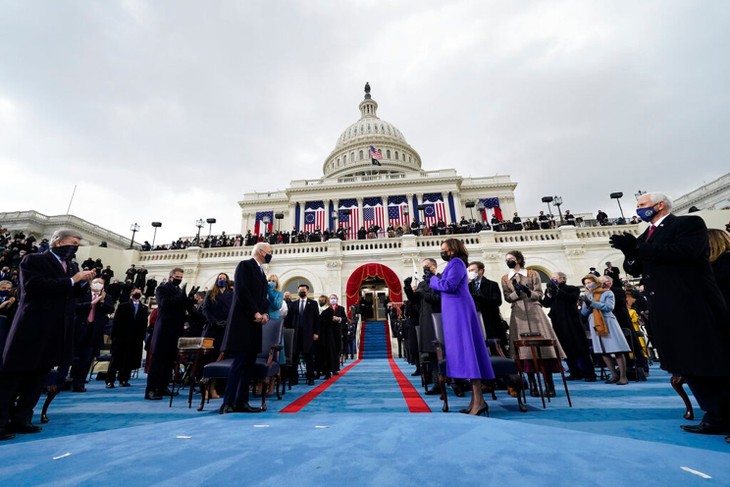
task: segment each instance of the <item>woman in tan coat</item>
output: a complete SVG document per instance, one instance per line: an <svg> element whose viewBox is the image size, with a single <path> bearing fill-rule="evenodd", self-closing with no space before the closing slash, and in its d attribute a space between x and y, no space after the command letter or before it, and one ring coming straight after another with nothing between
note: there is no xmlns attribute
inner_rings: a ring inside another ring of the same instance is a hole
<svg viewBox="0 0 730 487"><path fill-rule="evenodd" d="M547 373L545 379L547 393L549 397L554 397L556 393L551 373L560 373L563 369L560 359L566 357L549 320L540 304L543 292L539 274L535 271L524 268L525 262L523 254L517 250L506 253L506 263L510 270L507 274L502 276L501 283L505 301L511 304L510 329L510 349L514 355L514 340L532 337L555 340L558 345L560 356L556 356L554 349L550 347L541 348L540 355L544 361ZM535 378L531 350L523 347L520 351L523 369L528 372L528 378L531 396L539 396Z"/></svg>

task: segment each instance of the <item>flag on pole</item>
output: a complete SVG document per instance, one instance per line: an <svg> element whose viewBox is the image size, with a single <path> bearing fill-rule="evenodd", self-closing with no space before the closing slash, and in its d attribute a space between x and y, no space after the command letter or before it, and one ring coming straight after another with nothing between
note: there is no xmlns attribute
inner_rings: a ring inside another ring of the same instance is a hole
<svg viewBox="0 0 730 487"><path fill-rule="evenodd" d="M359 209L357 200L353 198L351 199L343 199L339 201L338 213L339 227L341 227L349 229L347 233L347 239L352 240L357 239L357 233L359 225Z"/></svg>
<svg viewBox="0 0 730 487"><path fill-rule="evenodd" d="M380 150L370 145L369 152L371 159L372 165L382 166L381 165L380 160L382 160L382 155Z"/></svg>
<svg viewBox="0 0 730 487"><path fill-rule="evenodd" d="M305 203L304 220L304 232L313 232L318 228L321 230L325 228L325 209L324 202L320 200L321 201L309 201Z"/></svg>
<svg viewBox="0 0 730 487"><path fill-rule="evenodd" d="M256 212L254 231L254 234L259 235L257 234L264 233L264 227L265 229L265 233L269 233L272 231L273 227L274 216L273 211L264 211L260 212ZM263 224L264 217L268 217L268 224Z"/></svg>
<svg viewBox="0 0 730 487"><path fill-rule="evenodd" d="M491 219L490 214L498 218L500 222L503 220L503 217L500 206L499 199L495 197L487 198L481 199L481 201L484 205L484 210L482 210L482 217L483 221L489 222Z"/></svg>
<svg viewBox="0 0 730 487"><path fill-rule="evenodd" d="M396 227L408 227L410 224L409 218L407 197L404 195L399 196L388 196L388 217L389 225Z"/></svg>
<svg viewBox="0 0 730 487"><path fill-rule="evenodd" d="M363 199L363 219L364 225L367 230L370 226L377 225L380 229L380 233L382 233L384 222L382 198L378 197L372 197Z"/></svg>

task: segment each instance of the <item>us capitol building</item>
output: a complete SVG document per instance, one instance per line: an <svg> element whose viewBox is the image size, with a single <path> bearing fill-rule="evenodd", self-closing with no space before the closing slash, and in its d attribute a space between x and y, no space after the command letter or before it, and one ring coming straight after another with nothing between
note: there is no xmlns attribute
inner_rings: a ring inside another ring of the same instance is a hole
<svg viewBox="0 0 730 487"><path fill-rule="evenodd" d="M438 258L443 236L414 235L390 236L382 232L374 239L358 240L355 235L360 227L403 227L459 223L462 217L486 223L495 215L510 219L516 208L514 193L517 184L508 175L465 179L452 169L423 170L420 155L407 141L399 129L378 117L378 103L370 96L370 86L366 85L364 99L359 103L360 118L344 130L335 142L333 151L324 160L322 178L310 180L293 180L285 191L245 193L239 204L242 210L241 233L253 228L258 232L335 230L342 228L346 235L344 240L335 238L322 242L273 244L273 260L267 267L267 274L278 274L283 290L295 290L299 283L309 283L312 296L334 293L348 306L362 299L372 301L377 315L381 315L386 296L391 302L402 302L402 279L420 272L422 258L434 257L442 268L446 264ZM498 281L507 271L504 261L505 252L516 249L522 251L528 268L538 271L545 281L555 271L566 272L569 282L577 283L591 266L601 270L606 260L621 266L623 255L608 246L610 234L626 231L638 235L643 227L635 225L588 227L565 225L548 229L494 232L490 230L454 235L464 241L472 260L484 261L487 278ZM125 248L126 238L72 216L49 217L30 211L0 214L0 222L12 231L22 230L39 238L48 237L57 228L69 227L78 229L86 238L78 253L79 262L87 257L100 258L120 276L131 263L148 268L149 275L164 279L174 266L185 269L185 283L210 288L221 271L232 276L238 262L250 257L252 247L199 248L142 252ZM730 174L676 200L675 213L695 203L707 209L722 208L730 203ZM722 228L730 218L728 210L700 212L710 226ZM108 243L108 248L97 247L102 240Z"/></svg>

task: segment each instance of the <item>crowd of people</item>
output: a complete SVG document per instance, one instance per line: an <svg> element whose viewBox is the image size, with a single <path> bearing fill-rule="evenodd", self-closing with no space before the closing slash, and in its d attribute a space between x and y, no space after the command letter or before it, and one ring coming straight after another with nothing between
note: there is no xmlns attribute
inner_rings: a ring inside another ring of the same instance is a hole
<svg viewBox="0 0 730 487"><path fill-rule="evenodd" d="M631 379L644 380L649 372L646 339L657 349L664 369L685 379L705 414L698 425L681 425L686 432L730 435L730 314L725 303L730 299L730 236L724 231L707 229L703 220L695 216L677 217L671 214L671 200L659 192L639 197L637 216L652 225L638 238L628 233L611 237L610 244L624 254L624 272L641 279L639 288L626 287L619 269L607 262L602 274L594 270L582 278L579 286L568 283L565 273L555 272L545 286L519 249L505 253L505 272L498 281L486 278L484 263L470 259L462 240L445 237L439 257L447 264L440 274L436 258L423 259L421 280L404 279L405 303L389 308L405 341L406 356L426 382L435 383L438 371L432 315L442 313L447 375L460 395L471 389L470 405L460 412L477 416L489 413L482 385L495 379L489 352L490 339L514 357L518 340L540 337L557 345L540 350L541 370L534 369L530 350L521 350L519 368L526 372L530 396L539 396L537 373L544 375L547 397L558 395L552 377L567 365L569 380L597 381L596 366L602 364L610 373L604 382L626 387ZM358 310L345 310L334 293L311 299L309 286L302 284L294 297L281 291L277 275L266 275L263 265L272 262L271 243L255 241L250 258L239 263L233 278L221 272L209 291L181 286L185 270L175 267L159 286L143 267L129 266L121 283L100 259L88 259L79 266L74 258L82 237L76 231L58 230L50 240L36 244L35 239L0 229L0 318L4 342L0 375L0 441L42 430L31 422L33 411L50 376L69 383L73 392L85 392L86 377L105 334L111 336L111 362L105 379L107 388L128 387L132 371L141 367L145 342L147 377L144 399L157 400L174 393L169 387L178 353L178 339L183 336L212 337L215 349L210 359L232 358L228 380L219 384L223 397L220 414L262 411L249 403L255 361L262 348L262 328L272 321L294 330L293 364L303 363L307 387L338 374L347 357L353 358ZM504 320L499 311L503 301L510 304L510 319ZM295 366L287 371L291 383L296 385L300 376ZM427 393L440 394L438 385Z"/></svg>

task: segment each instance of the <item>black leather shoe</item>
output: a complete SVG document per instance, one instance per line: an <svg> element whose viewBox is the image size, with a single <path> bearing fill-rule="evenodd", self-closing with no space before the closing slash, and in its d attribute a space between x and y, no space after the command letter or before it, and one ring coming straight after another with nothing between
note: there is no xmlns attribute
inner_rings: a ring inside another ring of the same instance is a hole
<svg viewBox="0 0 730 487"><path fill-rule="evenodd" d="M10 432L5 428L0 428L0 441L9 440L13 439L16 435L15 434Z"/></svg>
<svg viewBox="0 0 730 487"><path fill-rule="evenodd" d="M87 389L83 386L73 386L72 391L72 392L77 393L82 393L87 391Z"/></svg>
<svg viewBox="0 0 730 487"><path fill-rule="evenodd" d="M730 434L730 427L725 427L717 426L701 422L696 425L680 425L681 429L687 432L699 434L718 435L725 435Z"/></svg>
<svg viewBox="0 0 730 487"><path fill-rule="evenodd" d="M220 406L219 413L220 414L227 414L235 412L235 410L232 406L224 404Z"/></svg>
<svg viewBox="0 0 730 487"><path fill-rule="evenodd" d="M307 385L312 386L314 385L314 380L312 379L308 379L307 381Z"/></svg>
<svg viewBox="0 0 730 487"><path fill-rule="evenodd" d="M263 410L259 407L253 407L249 405L251 404L246 403L242 406L240 406L235 408L235 412L252 413L259 413Z"/></svg>
<svg viewBox="0 0 730 487"><path fill-rule="evenodd" d="M164 390L161 393L161 395L166 396L178 396L180 392L176 391L173 393L169 388Z"/></svg>
<svg viewBox="0 0 730 487"><path fill-rule="evenodd" d="M111 389L115 388L114 384L112 383L107 383L106 386L107 389Z"/></svg>
<svg viewBox="0 0 730 487"><path fill-rule="evenodd" d="M427 395L440 395L441 393L441 391L440 387L436 386L432 388L428 391L424 393Z"/></svg>
<svg viewBox="0 0 730 487"><path fill-rule="evenodd" d="M10 433L27 434L37 433L42 431L42 427L34 425L29 422L22 422L20 423L12 422L8 424L7 429Z"/></svg>
<svg viewBox="0 0 730 487"><path fill-rule="evenodd" d="M120 387L131 387L130 383L127 381L123 381L125 382L120 382Z"/></svg>
<svg viewBox="0 0 730 487"><path fill-rule="evenodd" d="M162 396L153 391L150 391L146 393L145 398L147 400L162 400Z"/></svg>

